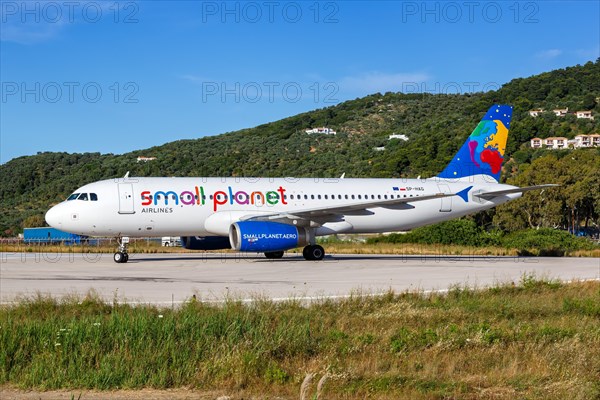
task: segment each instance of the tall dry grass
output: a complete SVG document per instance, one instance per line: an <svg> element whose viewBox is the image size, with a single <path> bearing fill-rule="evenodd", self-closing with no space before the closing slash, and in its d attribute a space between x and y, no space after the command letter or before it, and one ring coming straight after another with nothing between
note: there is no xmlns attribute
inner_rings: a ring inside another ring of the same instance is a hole
<svg viewBox="0 0 600 400"><path fill-rule="evenodd" d="M299 301L277 303L261 299L249 304L230 298L218 305L193 300L176 309L103 303L92 293L85 298L54 299L39 295L0 309L0 384L39 389L90 389L189 388L228 391L238 397L297 398L301 387L306 398L381 399L479 398L500 399L527 398L562 399L593 399L600 395L600 282L561 283L525 276L518 285L504 285L482 290L454 287L446 294L388 293L378 297L355 296L339 301L325 299L306 305Z"/></svg>

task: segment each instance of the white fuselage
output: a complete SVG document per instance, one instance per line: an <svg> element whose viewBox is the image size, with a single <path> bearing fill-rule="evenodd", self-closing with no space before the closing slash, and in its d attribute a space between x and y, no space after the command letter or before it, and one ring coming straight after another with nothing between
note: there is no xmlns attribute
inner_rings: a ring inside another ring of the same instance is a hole
<svg viewBox="0 0 600 400"><path fill-rule="evenodd" d="M345 212L335 221L328 220L312 226L316 236L340 233L372 233L408 230L420 226L447 220L484 210L521 196L516 193L485 200L473 195L481 191L514 188L513 186L499 184L485 176L473 176L468 178L449 180L437 178L423 179L350 179L294 178L126 178L100 181L80 187L75 193L89 193L87 200L75 199L62 202L47 212L46 219L53 227L69 232L92 236L125 236L136 237L159 236L227 236L230 225L248 215L286 213L293 216L294 211L381 201L403 197L409 198L444 193L457 193L468 188L466 197L454 196L387 206L375 206L360 210Z"/></svg>

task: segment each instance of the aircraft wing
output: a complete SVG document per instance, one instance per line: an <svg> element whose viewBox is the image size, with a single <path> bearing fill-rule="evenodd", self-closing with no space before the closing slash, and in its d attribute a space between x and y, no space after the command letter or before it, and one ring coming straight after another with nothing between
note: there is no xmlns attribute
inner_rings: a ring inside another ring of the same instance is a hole
<svg viewBox="0 0 600 400"><path fill-rule="evenodd" d="M447 197L457 195L453 193L437 193L432 195L397 198L385 200L375 200L343 205L328 206L311 208L295 210L290 212L282 212L266 214L251 214L241 218L242 221L256 220L265 221L277 221L286 223L294 220L299 221L323 223L343 220L343 215L368 215L373 213L368 208L385 207L400 209L407 209L414 208L410 203Z"/></svg>
<svg viewBox="0 0 600 400"><path fill-rule="evenodd" d="M489 199L508 194L517 193L522 193L528 191L561 186L557 184L545 184L543 185L538 185L518 188L501 190L494 191L490 191L479 193L474 193L473 196L479 197L485 199Z"/></svg>

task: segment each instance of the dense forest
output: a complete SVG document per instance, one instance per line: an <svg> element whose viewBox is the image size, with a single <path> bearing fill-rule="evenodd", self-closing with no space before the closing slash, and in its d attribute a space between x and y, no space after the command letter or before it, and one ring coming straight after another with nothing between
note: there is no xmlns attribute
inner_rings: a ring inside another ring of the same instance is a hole
<svg viewBox="0 0 600 400"><path fill-rule="evenodd" d="M346 177L400 177L435 176L447 164L487 109L494 103L508 103L515 107L502 179L508 183L522 185L560 182L562 188L527 194L524 198L474 217L479 223L514 230L527 227L571 228L575 226L598 226L600 222L600 148L556 151L529 149L529 140L534 137L565 136L569 139L580 133L600 133L600 59L591 62L526 78L514 79L496 91L463 95L379 93L248 129L192 140L182 140L121 155L92 153L76 154L46 152L14 159L0 166L0 235L13 236L25 227L43 223L43 215L50 205L61 201L76 188L92 181L123 176L129 170L131 176L274 176L329 177L346 173ZM534 108L567 108L571 111L592 110L596 120L578 119L573 115L558 117L549 111L534 119L527 111ZM320 126L330 127L339 132L334 136L305 134L306 129ZM157 157L153 162L137 163L137 156ZM405 134L410 140L388 139L390 134Z"/></svg>

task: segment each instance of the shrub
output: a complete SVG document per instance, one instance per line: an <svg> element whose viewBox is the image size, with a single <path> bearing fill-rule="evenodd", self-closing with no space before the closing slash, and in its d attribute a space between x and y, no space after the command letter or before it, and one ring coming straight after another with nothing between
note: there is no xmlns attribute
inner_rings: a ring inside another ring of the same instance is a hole
<svg viewBox="0 0 600 400"><path fill-rule="evenodd" d="M538 255L549 256L562 256L567 251L593 249L594 245L586 239L576 237L567 232L548 228L543 228L536 230L523 230L512 233L505 236L502 241L504 246L508 248L515 248L526 254L532 249L537 249Z"/></svg>
<svg viewBox="0 0 600 400"><path fill-rule="evenodd" d="M380 242L391 243L407 243L456 245L471 246L477 246L500 245L501 233L496 231L488 232L471 220L465 219L457 219L433 225L417 228L405 234L392 234L369 239L367 243L376 243Z"/></svg>

